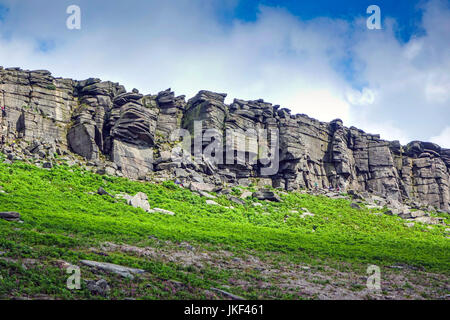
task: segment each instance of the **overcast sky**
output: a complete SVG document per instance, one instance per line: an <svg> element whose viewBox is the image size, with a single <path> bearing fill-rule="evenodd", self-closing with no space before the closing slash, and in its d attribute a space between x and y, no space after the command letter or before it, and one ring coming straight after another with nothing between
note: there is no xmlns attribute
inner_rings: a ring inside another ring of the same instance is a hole
<svg viewBox="0 0 450 320"><path fill-rule="evenodd" d="M88 0L0 0L0 65L7 67L19 66L25 69L48 69L53 75L81 79L93 77L120 82L130 90L137 87L142 93L155 93L170 87L179 95L190 97L202 89L228 93L227 103L234 98L265 100L324 121L341 118L347 126L355 126L371 133L379 133L384 139L399 140L404 144L412 140L432 141L450 149L450 1L379 0L315 1L195 0L120 0L110 1ZM382 30L370 30L366 27L367 7L374 3L381 8ZM81 30L66 29L67 7L73 4L81 7Z"/></svg>

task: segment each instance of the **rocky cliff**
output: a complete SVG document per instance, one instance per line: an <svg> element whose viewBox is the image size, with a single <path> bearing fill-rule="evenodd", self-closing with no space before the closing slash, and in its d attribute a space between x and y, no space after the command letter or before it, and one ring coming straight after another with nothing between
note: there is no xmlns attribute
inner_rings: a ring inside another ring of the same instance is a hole
<svg viewBox="0 0 450 320"><path fill-rule="evenodd" d="M125 176L134 179L177 178L182 181L206 182L212 184L266 184L289 190L304 188L338 186L346 190L367 191L395 201L404 201L418 206L426 205L450 212L450 151L432 143L415 141L403 146L397 141L383 141L378 135L368 134L354 127L346 128L340 119L328 123L319 121L302 114L292 115L290 110L259 100L253 101L235 100L229 105L225 104L225 94L202 91L187 101L184 96L177 96L170 89L154 95L142 95L136 89L128 93L122 85L97 79L79 81L53 77L47 70L27 71L16 68L0 68L0 105L7 108L1 119L1 134L5 140L2 147L10 159L25 159L39 163L45 160L51 165L52 160L59 157L71 158L75 154L80 156L100 172ZM261 174L262 163L252 161L252 155L247 152L239 153L239 145L232 145L235 157L243 156L239 164L220 164L209 161L192 162L172 161L170 151L174 144L168 136L180 127L193 131L195 120L202 120L204 130L211 127L224 137L227 129L277 129L279 133L278 152L279 170L267 177Z"/></svg>

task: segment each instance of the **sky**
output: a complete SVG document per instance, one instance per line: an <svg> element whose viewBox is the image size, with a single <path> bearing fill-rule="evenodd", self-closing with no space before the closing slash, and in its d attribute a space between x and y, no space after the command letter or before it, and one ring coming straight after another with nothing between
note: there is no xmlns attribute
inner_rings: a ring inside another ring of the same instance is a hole
<svg viewBox="0 0 450 320"><path fill-rule="evenodd" d="M200 89L228 93L227 104L235 98L250 100L262 99L323 121L341 118L346 126L354 126L389 140L399 140L403 145L414 140L431 141L450 149L450 0L307 0L177 0L163 1L141 0L0 0L0 66L28 69L47 69L57 76L81 80L94 77L121 83L129 90L136 88L145 94L156 93L171 87L178 95L194 96ZM77 4L81 10L81 30L68 30L66 8ZM366 11L369 5L378 5L381 13L381 30L369 30L366 23L370 15Z"/></svg>

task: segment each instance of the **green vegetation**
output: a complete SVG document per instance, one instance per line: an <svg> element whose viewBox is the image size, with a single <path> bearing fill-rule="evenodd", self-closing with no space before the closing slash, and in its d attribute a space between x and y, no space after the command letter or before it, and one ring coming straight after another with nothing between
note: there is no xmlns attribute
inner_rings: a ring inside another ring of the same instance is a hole
<svg viewBox="0 0 450 320"><path fill-rule="evenodd" d="M71 291L65 286L68 275L58 265L61 260L78 266L81 258L113 263L147 270L146 276L131 281L112 275L107 278L112 289L109 298L131 297L153 299L207 298L204 291L212 287L220 287L239 279L258 282L263 280L260 271L253 268L239 271L206 265L198 267L121 251L102 252L103 243L125 244L139 248L151 248L169 253L181 250L180 245L187 243L213 256L225 251L231 253L225 257L230 260L250 255L273 264L307 264L319 268L323 265L332 265L341 268L349 268L364 273L368 263L384 267L394 265L407 265L447 275L450 269L449 241L445 236L444 226L429 227L417 224L412 228L406 227L404 221L392 216L371 214L367 209L357 210L350 208L350 201L298 193L281 194L283 202L275 203L247 199L245 205L239 205L222 196L215 199L219 206L207 205L204 198L170 182L158 184L131 181L123 178L97 175L79 168L62 165L47 170L16 161L13 165L0 164L0 211L18 211L24 223L0 221L0 264L0 298L19 296L35 297L40 294L67 299L92 297L85 286L80 290ZM147 194L151 206L174 211L176 216L145 212L127 205L125 201L99 195L95 192L100 186L112 194L125 193L132 195L142 191ZM282 291L275 285L263 288L234 289L234 293L250 298L303 298L295 293ZM99 279L104 277L83 266L82 279ZM314 213L314 217L301 218L302 208ZM31 267L22 261L27 258L35 261ZM353 291L361 290L361 284L353 284ZM232 193L239 196L241 188L233 188ZM253 206L254 202L260 202L262 206ZM316 280L325 285L327 280Z"/></svg>

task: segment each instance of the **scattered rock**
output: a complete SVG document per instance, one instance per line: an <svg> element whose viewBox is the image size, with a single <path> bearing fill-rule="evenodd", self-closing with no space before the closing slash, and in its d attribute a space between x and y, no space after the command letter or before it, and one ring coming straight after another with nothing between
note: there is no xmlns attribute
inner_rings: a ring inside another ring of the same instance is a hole
<svg viewBox="0 0 450 320"><path fill-rule="evenodd" d="M350 207L354 209L361 210L361 207L356 203L351 203Z"/></svg>
<svg viewBox="0 0 450 320"><path fill-rule="evenodd" d="M249 191L245 191L241 194L240 198L242 199L246 199L250 197L252 197L253 193Z"/></svg>
<svg viewBox="0 0 450 320"><path fill-rule="evenodd" d="M206 200L206 204L211 205L220 205L218 203L212 200Z"/></svg>
<svg viewBox="0 0 450 320"><path fill-rule="evenodd" d="M118 199L123 199L127 201L127 204L133 197L133 196L123 193L118 193L120 194L116 194L115 198Z"/></svg>
<svg viewBox="0 0 450 320"><path fill-rule="evenodd" d="M398 209L391 209L389 210L388 210L384 213L387 215L393 216L396 215L398 215L402 212Z"/></svg>
<svg viewBox="0 0 450 320"><path fill-rule="evenodd" d="M107 195L113 198L115 197L113 196L109 193L102 187L99 187L98 191L96 192L100 195Z"/></svg>
<svg viewBox="0 0 450 320"><path fill-rule="evenodd" d="M206 192L202 191L198 191L199 194L204 197L211 199L216 199L217 197L210 194Z"/></svg>
<svg viewBox="0 0 450 320"><path fill-rule="evenodd" d="M371 204L373 205L366 205L366 208L370 210L371 209L375 209L380 210L384 208L382 206Z"/></svg>
<svg viewBox="0 0 450 320"><path fill-rule="evenodd" d="M229 196L228 199L233 202L240 205L245 205L246 203L245 201L241 199L234 196Z"/></svg>
<svg viewBox="0 0 450 320"><path fill-rule="evenodd" d="M157 208L153 208L148 211L150 212L156 212L168 215L174 216L176 214L173 212L168 210Z"/></svg>
<svg viewBox="0 0 450 320"><path fill-rule="evenodd" d="M245 299L241 297L225 291L220 289L215 288L211 288L211 290L220 294L226 297L231 299L232 300L245 300Z"/></svg>
<svg viewBox="0 0 450 320"><path fill-rule="evenodd" d="M425 211L418 210L416 211L414 211L410 212L410 216L413 218L424 217L422 216L427 216L427 213L423 212Z"/></svg>
<svg viewBox="0 0 450 320"><path fill-rule="evenodd" d="M183 244L182 242L179 246L185 249L190 251L194 251L194 247L192 246L188 243L183 242Z"/></svg>
<svg viewBox="0 0 450 320"><path fill-rule="evenodd" d="M117 274L125 278L128 278L133 279L135 274L141 274L145 272L145 270L137 269L118 265L109 263L92 261L88 260L81 260L80 262L85 265L94 268L98 269L103 271L110 272Z"/></svg>
<svg viewBox="0 0 450 320"><path fill-rule="evenodd" d="M44 168L48 169L53 168L53 164L50 162L44 162L42 166Z"/></svg>
<svg viewBox="0 0 450 320"><path fill-rule="evenodd" d="M444 218L440 217L428 217L422 216L424 217L419 217L415 219L414 220L414 221L419 222L426 224L433 224L431 225L443 224L444 222Z"/></svg>
<svg viewBox="0 0 450 320"><path fill-rule="evenodd" d="M87 287L91 294L96 295L100 295L106 297L110 290L110 288L106 280L102 279L96 282L91 280L92 281L87 281Z"/></svg>
<svg viewBox="0 0 450 320"><path fill-rule="evenodd" d="M277 202L281 202L281 198L275 193L272 191L267 190L264 190L256 192L251 195L259 200L265 200Z"/></svg>
<svg viewBox="0 0 450 320"><path fill-rule="evenodd" d="M402 266L396 265L392 265L394 266L389 266L389 268L402 270L403 269L405 268Z"/></svg>
<svg viewBox="0 0 450 320"><path fill-rule="evenodd" d="M8 221L20 221L20 214L16 212L0 212L0 219L2 219Z"/></svg>
<svg viewBox="0 0 450 320"><path fill-rule="evenodd" d="M302 213L300 217L304 219L305 218L309 217L313 217L316 215L314 214L309 212L306 212Z"/></svg>
<svg viewBox="0 0 450 320"><path fill-rule="evenodd" d="M310 270L310 267L306 266L301 266L301 269L306 271Z"/></svg>
<svg viewBox="0 0 450 320"><path fill-rule="evenodd" d="M136 208L140 208L144 210L144 211L148 211L150 210L150 206L148 201L148 197L145 193L139 192L133 197L133 198L128 201L128 204Z"/></svg>
<svg viewBox="0 0 450 320"><path fill-rule="evenodd" d="M213 192L216 188L216 186L212 184L196 182L191 182L189 189L192 191L196 191Z"/></svg>

